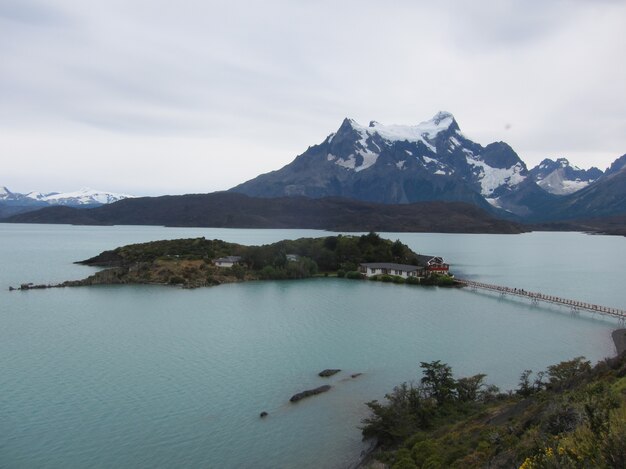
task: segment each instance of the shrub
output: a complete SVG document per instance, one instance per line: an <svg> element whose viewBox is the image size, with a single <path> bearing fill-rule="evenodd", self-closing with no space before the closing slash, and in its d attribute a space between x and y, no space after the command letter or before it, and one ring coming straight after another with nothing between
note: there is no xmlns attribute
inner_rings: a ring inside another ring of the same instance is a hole
<svg viewBox="0 0 626 469"><path fill-rule="evenodd" d="M279 271L274 267L270 265L266 265L268 266L263 267L259 273L260 278L266 280L278 279L279 277Z"/></svg>
<svg viewBox="0 0 626 469"><path fill-rule="evenodd" d="M169 283L172 284L184 284L185 282L185 281L182 277L173 275L169 279Z"/></svg>
<svg viewBox="0 0 626 469"><path fill-rule="evenodd" d="M393 282L394 279L393 276L386 274L382 275L381 274L380 279L381 281L386 283Z"/></svg>
<svg viewBox="0 0 626 469"><path fill-rule="evenodd" d="M394 276L393 279L393 283L398 284L403 284L405 283L405 279L403 277L399 276Z"/></svg>
<svg viewBox="0 0 626 469"><path fill-rule="evenodd" d="M392 467L392 469L418 469L418 467L413 461L410 457L405 457L398 459L398 460Z"/></svg>
<svg viewBox="0 0 626 469"><path fill-rule="evenodd" d="M351 279L362 279L365 277L360 272L356 271L350 271L345 274L346 278Z"/></svg>
<svg viewBox="0 0 626 469"><path fill-rule="evenodd" d="M554 365L548 367L549 382L550 386L558 386L563 384L577 376L587 373L591 370L591 366L590 361L585 360L585 357L580 356L568 361L563 361L558 364Z"/></svg>
<svg viewBox="0 0 626 469"><path fill-rule="evenodd" d="M242 265L236 264L231 267L231 270L233 274L237 279L242 280L244 279L246 270Z"/></svg>
<svg viewBox="0 0 626 469"><path fill-rule="evenodd" d="M431 457L439 454L440 450L438 446L434 441L430 440L425 440L419 442L414 445L411 451L413 459L419 467L422 467L425 462Z"/></svg>
<svg viewBox="0 0 626 469"><path fill-rule="evenodd" d="M417 277L408 277L405 282L406 284L413 285L419 285L420 283L420 279Z"/></svg>
<svg viewBox="0 0 626 469"><path fill-rule="evenodd" d="M340 278L344 278L346 276L346 272L344 270L340 269L337 272L337 277Z"/></svg>

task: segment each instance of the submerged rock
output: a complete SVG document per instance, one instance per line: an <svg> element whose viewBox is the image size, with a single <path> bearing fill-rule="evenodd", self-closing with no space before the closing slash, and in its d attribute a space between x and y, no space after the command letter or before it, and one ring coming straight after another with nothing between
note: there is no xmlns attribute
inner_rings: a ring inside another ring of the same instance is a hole
<svg viewBox="0 0 626 469"><path fill-rule="evenodd" d="M290 398L290 402L296 402L307 397L315 395L329 391L332 387L329 385L324 385L319 387L301 392L294 395Z"/></svg>
<svg viewBox="0 0 626 469"><path fill-rule="evenodd" d="M337 373L341 371L340 369L326 369L317 374L321 377L328 377L332 376Z"/></svg>
<svg viewBox="0 0 626 469"><path fill-rule="evenodd" d="M351 378L356 378L362 375L364 373L355 373L351 375Z"/></svg>
<svg viewBox="0 0 626 469"><path fill-rule="evenodd" d="M264 418L268 416L268 413L266 411L262 411L259 416L261 417L259 418Z"/></svg>

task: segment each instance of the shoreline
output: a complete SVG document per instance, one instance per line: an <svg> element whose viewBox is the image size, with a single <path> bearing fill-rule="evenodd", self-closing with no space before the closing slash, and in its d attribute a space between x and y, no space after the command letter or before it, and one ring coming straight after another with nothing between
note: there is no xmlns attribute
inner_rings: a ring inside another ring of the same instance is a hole
<svg viewBox="0 0 626 469"><path fill-rule="evenodd" d="M626 328L621 328L613 331L611 335L616 349L616 355L619 356L626 352Z"/></svg>

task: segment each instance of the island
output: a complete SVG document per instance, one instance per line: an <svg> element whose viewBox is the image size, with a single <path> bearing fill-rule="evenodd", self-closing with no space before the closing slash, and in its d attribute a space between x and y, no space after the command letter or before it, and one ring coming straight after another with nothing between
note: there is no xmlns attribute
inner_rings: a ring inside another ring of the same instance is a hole
<svg viewBox="0 0 626 469"><path fill-rule="evenodd" d="M79 264L105 268L82 280L70 280L54 285L22 284L17 290L98 285L137 284L171 285L186 288L193 288L255 280L274 280L301 279L319 276L369 280L417 285L457 285L442 257L417 254L399 240L393 241L381 238L378 234L372 232L361 236L343 235L280 241L272 244L257 246L249 246L217 240L201 238L167 240L128 245L104 252L92 258L77 262Z"/></svg>

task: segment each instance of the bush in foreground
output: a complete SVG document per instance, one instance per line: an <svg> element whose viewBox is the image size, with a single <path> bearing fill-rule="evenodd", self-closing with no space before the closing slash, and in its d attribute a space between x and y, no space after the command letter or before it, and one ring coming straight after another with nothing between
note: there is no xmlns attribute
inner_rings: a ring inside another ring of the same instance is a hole
<svg viewBox="0 0 626 469"><path fill-rule="evenodd" d="M449 366L438 361L421 364L423 376L417 385L404 383L385 396L385 403L374 401L367 403L372 415L363 420L363 436L375 436L383 450L376 457L392 468L432 468L437 467L470 468L590 468L613 469L626 467L626 353L620 357L604 360L592 368L582 356L557 364L531 378L532 370L523 371L518 391L500 395L496 387L484 385L485 374L456 379Z"/></svg>

